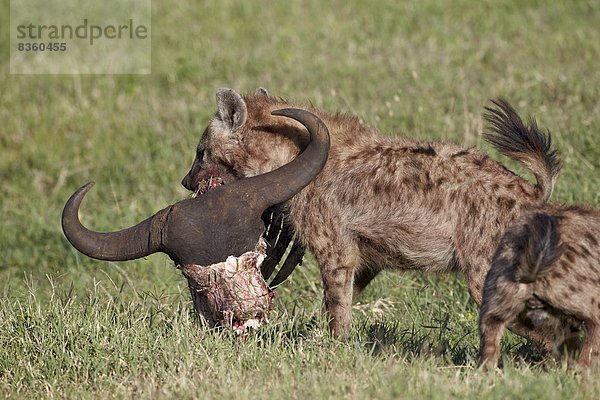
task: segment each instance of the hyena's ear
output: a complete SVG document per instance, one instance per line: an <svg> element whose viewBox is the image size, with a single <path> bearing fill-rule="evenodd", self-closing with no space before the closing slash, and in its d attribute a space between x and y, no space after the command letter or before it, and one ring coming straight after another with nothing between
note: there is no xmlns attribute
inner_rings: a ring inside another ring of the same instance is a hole
<svg viewBox="0 0 600 400"><path fill-rule="evenodd" d="M242 97L238 93L231 89L223 88L217 91L216 99L217 101L218 112L217 116L223 123L226 129L230 131L234 131L245 123L247 118L247 107Z"/></svg>
<svg viewBox="0 0 600 400"><path fill-rule="evenodd" d="M258 87L255 92L255 95L259 95L263 96L268 97L268 90L266 88L262 87Z"/></svg>

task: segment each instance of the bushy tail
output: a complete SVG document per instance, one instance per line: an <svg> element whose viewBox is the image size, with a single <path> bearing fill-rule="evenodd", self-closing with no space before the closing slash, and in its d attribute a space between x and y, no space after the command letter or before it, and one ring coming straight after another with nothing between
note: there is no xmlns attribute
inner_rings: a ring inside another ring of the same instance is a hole
<svg viewBox="0 0 600 400"><path fill-rule="evenodd" d="M512 106L505 99L491 100L496 107L485 107L486 111L483 116L488 125L489 131L485 133L485 139L505 155L526 165L533 173L537 182L536 188L541 202L549 201L555 181L561 168L556 151L551 148L551 136L549 131L541 132L535 120L531 118L527 127Z"/></svg>
<svg viewBox="0 0 600 400"><path fill-rule="evenodd" d="M516 277L520 283L532 283L546 275L550 270L562 253L564 249L560 245L560 235L557 225L557 218L548 214L536 213L527 222L523 231L522 236L517 240L525 245L520 262L517 263Z"/></svg>

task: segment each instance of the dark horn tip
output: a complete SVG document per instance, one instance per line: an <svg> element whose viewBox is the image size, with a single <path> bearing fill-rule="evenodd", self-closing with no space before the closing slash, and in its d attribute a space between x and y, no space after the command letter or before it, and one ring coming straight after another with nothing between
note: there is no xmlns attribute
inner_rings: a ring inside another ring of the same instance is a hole
<svg viewBox="0 0 600 400"><path fill-rule="evenodd" d="M62 217L64 225L67 214L72 213L73 209L77 210L83 198L89 190L93 187L95 183L94 181L90 181L82 186L74 192L71 196L67 201L64 207Z"/></svg>
<svg viewBox="0 0 600 400"><path fill-rule="evenodd" d="M95 181L91 181L85 184L76 191L77 194L85 194L95 185Z"/></svg>
<svg viewBox="0 0 600 400"><path fill-rule="evenodd" d="M289 117L287 116L297 115L304 112L309 113L305 111L300 109L292 108L283 108L285 109L280 109L272 111L270 115L279 116L284 116Z"/></svg>
<svg viewBox="0 0 600 400"><path fill-rule="evenodd" d="M283 108L271 112L271 115L287 117L296 120L302 124L309 130L313 129L316 134L318 130L327 129L324 125L322 121L315 115L307 110L295 108Z"/></svg>
<svg viewBox="0 0 600 400"><path fill-rule="evenodd" d="M86 188L88 189L95 185L95 182L93 181L91 181L82 186L82 188Z"/></svg>

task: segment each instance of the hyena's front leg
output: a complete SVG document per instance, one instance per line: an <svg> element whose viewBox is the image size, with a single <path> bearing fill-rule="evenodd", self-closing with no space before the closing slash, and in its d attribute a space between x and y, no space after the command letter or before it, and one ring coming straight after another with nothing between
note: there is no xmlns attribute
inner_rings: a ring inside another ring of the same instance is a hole
<svg viewBox="0 0 600 400"><path fill-rule="evenodd" d="M324 304L326 312L330 320L329 324L332 333L335 338L345 338L348 333L351 323L351 311L353 295L353 281L354 273L360 262L358 248L350 243L343 245L337 241L332 242L336 244L335 248L329 247L321 249L315 249L315 256L320 267L324 289Z"/></svg>

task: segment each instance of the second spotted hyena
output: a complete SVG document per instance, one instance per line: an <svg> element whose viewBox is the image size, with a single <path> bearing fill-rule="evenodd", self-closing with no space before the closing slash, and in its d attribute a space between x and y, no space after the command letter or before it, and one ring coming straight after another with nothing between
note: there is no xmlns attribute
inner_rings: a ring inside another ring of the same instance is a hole
<svg viewBox="0 0 600 400"><path fill-rule="evenodd" d="M308 133L297 123L273 118L270 114L273 109L294 106L312 111L327 125L331 138L331 148L325 168L305 189L283 205L287 218L303 245L314 254L320 267L324 290L324 302L333 335L342 338L350 327L352 299L383 269L415 269L434 272L459 271L467 280L470 293L478 304L481 300L483 284L493 253L504 230L524 209L549 198L559 168L548 137L537 130L526 128L508 104L500 101L491 113L497 127L489 139L500 151L526 165L535 175L538 185L532 185L480 151L440 142L426 142L386 136L360 122L357 117L323 112L314 108L295 105L269 95L264 88L243 97L229 88L217 92L217 112L200 139L192 168L181 184L193 191L201 181L218 176L225 182L270 171L290 161L306 144ZM522 326L511 326L519 333L549 343L548 339Z"/></svg>
<svg viewBox="0 0 600 400"><path fill-rule="evenodd" d="M500 356L500 339L505 326L518 320L520 324L554 331L548 334L563 340L571 338L562 336L571 333L576 340L580 329L585 335L579 358L579 365L586 367L593 363L600 366L600 213L590 207L547 204L529 211L515 221L503 236L486 279L480 317L480 333L481 339L480 364L496 365Z"/></svg>

